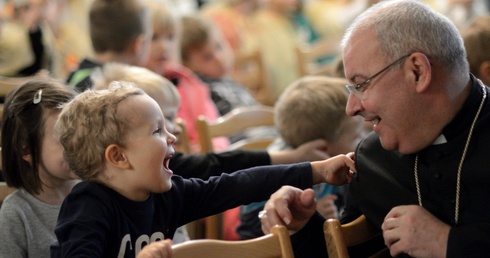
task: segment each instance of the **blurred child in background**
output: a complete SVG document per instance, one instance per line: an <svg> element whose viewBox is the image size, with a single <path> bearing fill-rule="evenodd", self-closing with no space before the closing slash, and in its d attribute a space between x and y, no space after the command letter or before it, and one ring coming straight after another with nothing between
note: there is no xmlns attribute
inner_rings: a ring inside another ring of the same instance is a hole
<svg viewBox="0 0 490 258"><path fill-rule="evenodd" d="M109 62L117 62L141 66L145 64L148 58L148 53L152 30L149 11L146 5L146 1L138 0L112 1L114 0L94 0L89 10L90 35L91 41L95 52L93 58L86 58L79 64L78 68L69 75L67 79L68 84L80 92L91 88L93 83L89 77L94 68L100 67Z"/></svg>
<svg viewBox="0 0 490 258"><path fill-rule="evenodd" d="M162 75L174 83L179 93L181 100L181 105L178 112L178 116L186 122L192 152L200 152L199 141L195 124L198 117L202 115L212 122L219 117L218 111L210 96L209 90L206 84L199 79L193 72L185 67L181 64L180 49L180 39L181 35L179 19L175 14L174 7L169 1L161 0L147 0L151 13L153 29L149 58L146 64L147 68L157 73ZM222 150L229 146L229 140L223 137L213 139L214 150Z"/></svg>
<svg viewBox="0 0 490 258"><path fill-rule="evenodd" d="M348 95L345 89L345 79L322 76L306 76L297 80L287 87L277 102L274 108L275 114L275 123L280 136L268 149L273 150L281 150L294 148L306 142L316 139L324 139L328 143L324 152L331 156L354 151L356 146L366 134L362 118L346 116L345 109ZM314 185L315 196L318 200L317 209L325 218L338 218L339 210L343 204L343 196L345 192L345 187L338 187L326 184ZM249 239L263 235L261 228L261 223L257 215L263 209L265 202L260 202L247 205L241 207L241 223L237 230L241 239Z"/></svg>
<svg viewBox="0 0 490 258"><path fill-rule="evenodd" d="M193 71L208 87L210 91L212 99L222 116L239 107L259 105L257 101L247 88L231 78L230 75L232 69L234 56L226 41L223 38L220 32L212 21L202 16L196 15L191 16L183 16L181 22L182 26L181 55L183 65ZM237 135L233 135L229 138L232 143L247 138L254 138L273 137L277 135L275 128L263 127L261 128L253 128Z"/></svg>
<svg viewBox="0 0 490 258"><path fill-rule="evenodd" d="M183 16L181 20L182 32L180 48L182 61L183 65L191 70L197 75L206 83L210 90L212 100L216 105L220 114L223 115L238 107L256 105L258 103L246 87L233 80L230 75L234 60L234 55L228 44L223 38L220 32L212 21L200 15L194 15L190 16Z"/></svg>

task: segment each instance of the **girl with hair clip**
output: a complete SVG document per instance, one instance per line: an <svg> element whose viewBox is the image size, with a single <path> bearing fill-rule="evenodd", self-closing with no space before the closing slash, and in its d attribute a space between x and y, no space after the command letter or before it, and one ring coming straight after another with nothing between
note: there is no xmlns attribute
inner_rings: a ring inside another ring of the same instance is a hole
<svg viewBox="0 0 490 258"><path fill-rule="evenodd" d="M8 186L18 189L5 198L0 211L0 257L50 257L50 245L57 240L54 231L61 204L74 185L79 182L64 161L62 149L54 130L54 125L61 110L61 106L75 96L75 92L56 80L48 78L44 78L26 82L7 95L4 107L1 131L2 155L3 165L2 170L4 178Z"/></svg>

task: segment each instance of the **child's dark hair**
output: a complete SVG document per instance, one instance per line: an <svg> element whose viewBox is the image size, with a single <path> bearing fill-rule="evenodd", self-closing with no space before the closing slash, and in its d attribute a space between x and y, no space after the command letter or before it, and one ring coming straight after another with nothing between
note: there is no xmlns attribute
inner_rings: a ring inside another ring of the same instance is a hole
<svg viewBox="0 0 490 258"><path fill-rule="evenodd" d="M150 13L145 1L139 0L95 0L92 4L89 12L90 30L92 45L96 53L102 53L110 51L117 53L121 53L125 51L133 40L135 40L138 36L147 34L150 35L151 29Z"/></svg>
<svg viewBox="0 0 490 258"><path fill-rule="evenodd" d="M76 93L61 82L51 78L42 78L29 81L19 86L7 95L5 100L1 127L2 159L2 173L7 184L12 187L19 188L23 188L31 194L39 194L42 188L42 183L39 176L38 167L41 155L40 151L42 142L44 135L44 125L47 117L50 111L61 111L61 106L74 97ZM25 154L30 154L32 158L32 163L22 159Z"/></svg>
<svg viewBox="0 0 490 258"><path fill-rule="evenodd" d="M188 60L190 52L202 48L210 40L213 27L212 21L202 16L196 15L188 15L181 18L182 31L181 40L181 57L184 61Z"/></svg>

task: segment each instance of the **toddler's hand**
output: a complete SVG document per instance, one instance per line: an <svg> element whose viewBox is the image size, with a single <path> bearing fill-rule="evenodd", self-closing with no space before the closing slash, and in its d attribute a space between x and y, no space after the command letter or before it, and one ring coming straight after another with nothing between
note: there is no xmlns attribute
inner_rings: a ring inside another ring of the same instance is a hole
<svg viewBox="0 0 490 258"><path fill-rule="evenodd" d="M172 250L171 248L172 244L172 240L170 239L166 239L164 240L158 241L150 244L144 247L138 255L137 258L170 258L172 255Z"/></svg>
<svg viewBox="0 0 490 258"><path fill-rule="evenodd" d="M323 161L311 162L313 173L313 184L316 184L324 182L333 185L342 185L350 183L355 176L356 172L356 169L354 165L354 159L353 161L354 153L352 152L345 155L338 155Z"/></svg>

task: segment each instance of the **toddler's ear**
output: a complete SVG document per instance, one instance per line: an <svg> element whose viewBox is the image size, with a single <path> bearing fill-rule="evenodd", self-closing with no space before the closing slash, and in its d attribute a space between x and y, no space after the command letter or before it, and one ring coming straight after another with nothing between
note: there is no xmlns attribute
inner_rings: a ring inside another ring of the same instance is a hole
<svg viewBox="0 0 490 258"><path fill-rule="evenodd" d="M112 165L121 169L127 169L131 167L131 165L129 161L124 153L119 146L115 144L110 144L106 149L105 153L105 157L108 163Z"/></svg>

